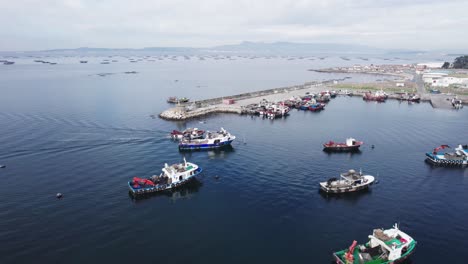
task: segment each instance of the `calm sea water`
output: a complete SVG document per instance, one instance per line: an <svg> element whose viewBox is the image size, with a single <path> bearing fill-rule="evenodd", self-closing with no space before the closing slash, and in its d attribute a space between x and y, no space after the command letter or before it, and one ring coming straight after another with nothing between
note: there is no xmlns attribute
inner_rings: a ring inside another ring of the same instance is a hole
<svg viewBox="0 0 468 264"><path fill-rule="evenodd" d="M331 263L331 252L349 246L354 239L364 243L373 228L390 227L396 222L419 242L412 263L459 263L467 248L468 186L468 169L434 168L424 162L424 153L441 144L468 144L468 110L452 111L434 109L428 104L410 104L391 101L384 103L367 103L358 98L341 97L333 100L322 113L293 111L289 117L272 121L250 116L217 115L184 123L167 122L149 117L169 107L164 100L171 95L205 98L330 78L338 76L311 72L306 69L360 63L390 63L380 58L345 61L338 57L310 60L265 59L207 60L184 59L131 63L119 57L117 62L107 65L98 64L104 58L89 58L89 64L77 64L78 58L47 58L60 63L56 65L35 64L32 58L19 58L16 65L0 67L0 163L8 166L0 171L2 202L0 206L0 263L121 263L125 262L196 263ZM126 184L130 177L158 174L163 164L179 162L185 157L203 167L205 172L196 182L178 191L134 201L129 195ZM183 153L167 137L169 130L196 127L213 130L224 127L237 136L232 150ZM375 175L379 182L369 192L337 197L320 195L318 183L352 168ZM322 151L321 144L329 140L343 140L350 135L366 142L359 154L328 154ZM371 80L376 77L353 75L353 80ZM60 201L54 197L58 191L65 195ZM114 73L102 78L98 73ZM134 70L139 74L122 74ZM409 62L395 60L391 63Z"/></svg>

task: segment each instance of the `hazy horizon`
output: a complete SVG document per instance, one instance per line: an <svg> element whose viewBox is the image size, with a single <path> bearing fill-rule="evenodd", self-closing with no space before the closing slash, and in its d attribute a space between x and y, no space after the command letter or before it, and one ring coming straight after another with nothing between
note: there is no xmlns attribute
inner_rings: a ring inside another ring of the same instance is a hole
<svg viewBox="0 0 468 264"><path fill-rule="evenodd" d="M247 41L258 42L333 43L349 45L361 45L383 49L466 51L468 40L462 32L468 25L468 20L464 14L468 7L468 2L456 0L449 1L419 0L409 2L401 0L372 1L368 0L354 1L337 0L327 1L300 1L284 0L271 2L262 0L258 1L205 0L201 1L140 1L136 4L121 0L112 1L66 0L61 2L50 0L27 0L18 2L2 2L0 6L3 11L0 20L0 33L2 34L1 51L35 51L55 49L72 49L80 47L108 48L181 47L208 48L222 45L231 45Z"/></svg>

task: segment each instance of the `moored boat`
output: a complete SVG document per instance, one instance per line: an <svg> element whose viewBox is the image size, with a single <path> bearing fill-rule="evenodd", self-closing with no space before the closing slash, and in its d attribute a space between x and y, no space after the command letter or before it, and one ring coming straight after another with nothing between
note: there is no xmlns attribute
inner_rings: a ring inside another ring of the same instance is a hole
<svg viewBox="0 0 468 264"><path fill-rule="evenodd" d="M329 141L328 143L323 143L324 151L358 151L360 146L365 143L361 141L357 141L353 138L347 138L345 143L337 143L333 141Z"/></svg>
<svg viewBox="0 0 468 264"><path fill-rule="evenodd" d="M313 104L310 104L308 108L311 111L316 112L314 111L319 111L324 110L325 104L321 103L317 103Z"/></svg>
<svg viewBox="0 0 468 264"><path fill-rule="evenodd" d="M357 172L354 170L349 170L348 172L340 174L340 178L332 178L324 182L320 182L321 190L327 193L342 193L353 192L363 190L367 188L374 183L375 177L371 175L363 175L361 171Z"/></svg>
<svg viewBox="0 0 468 264"><path fill-rule="evenodd" d="M167 100L168 103L174 103L172 104L178 103L178 98L176 97L169 97Z"/></svg>
<svg viewBox="0 0 468 264"><path fill-rule="evenodd" d="M236 137L225 130L222 127L221 130L217 132L211 132L207 131L202 138L198 139L190 139L184 138L180 141L179 146L179 150L198 150L211 149L215 149L223 147L230 146L232 142Z"/></svg>
<svg viewBox="0 0 468 264"><path fill-rule="evenodd" d="M154 175L147 179L135 177L130 181L128 182L128 186L131 193L136 196L138 195L159 192L175 188L187 183L196 176L202 172L202 168L197 165L193 163L187 162L184 157L184 162L182 163L174 164L170 166L166 163L160 175Z"/></svg>
<svg viewBox="0 0 468 264"><path fill-rule="evenodd" d="M454 152L448 152L444 153L439 151L447 148L451 148L447 145L442 145L432 150L434 151L430 153L426 153L427 161L433 164L439 165L452 166L463 166L468 165L468 145L460 145L454 149Z"/></svg>
<svg viewBox="0 0 468 264"><path fill-rule="evenodd" d="M374 229L373 234L368 236L369 240L367 243L361 245L357 245L357 241L353 241L352 245L349 248L333 253L333 257L337 264L387 264L400 263L410 257L414 253L417 242L410 236L400 230L396 223L392 228L384 230L385 229Z"/></svg>

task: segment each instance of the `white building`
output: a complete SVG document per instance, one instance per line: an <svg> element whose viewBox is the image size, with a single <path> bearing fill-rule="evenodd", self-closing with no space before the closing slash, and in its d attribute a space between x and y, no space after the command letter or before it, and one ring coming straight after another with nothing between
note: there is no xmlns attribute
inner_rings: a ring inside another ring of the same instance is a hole
<svg viewBox="0 0 468 264"><path fill-rule="evenodd" d="M458 84L462 86L468 86L468 78L450 77L447 73L435 72L427 72L423 74L423 79L425 83L428 83L435 87L447 87L451 85Z"/></svg>

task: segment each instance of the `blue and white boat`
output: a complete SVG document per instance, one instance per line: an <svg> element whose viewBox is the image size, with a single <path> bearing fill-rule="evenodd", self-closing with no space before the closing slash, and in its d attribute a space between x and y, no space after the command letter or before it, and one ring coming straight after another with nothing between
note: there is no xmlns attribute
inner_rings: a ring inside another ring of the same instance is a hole
<svg viewBox="0 0 468 264"><path fill-rule="evenodd" d="M465 146L460 145L454 149L454 152L450 152L444 153L439 151L446 148L451 148L447 145L442 145L436 148L430 153L426 153L427 161L437 165L463 166L468 165L468 145L463 145Z"/></svg>
<svg viewBox="0 0 468 264"><path fill-rule="evenodd" d="M202 168L197 165L193 163L187 162L184 157L184 162L182 163L170 165L170 166L166 163L160 175L154 175L149 178L141 178L135 177L130 181L128 182L128 186L132 194L136 196L138 195L159 192L175 188L187 183L196 176L202 172Z"/></svg>
<svg viewBox="0 0 468 264"><path fill-rule="evenodd" d="M223 147L230 146L232 142L236 137L225 130L222 127L221 130L217 132L211 132L207 131L203 138L197 139L189 139L185 138L180 141L179 146L179 150L195 150L214 149Z"/></svg>

